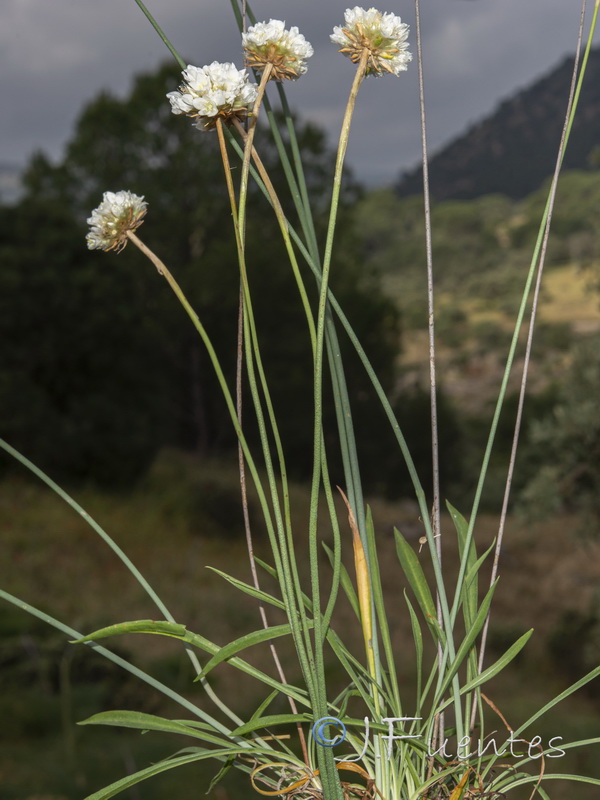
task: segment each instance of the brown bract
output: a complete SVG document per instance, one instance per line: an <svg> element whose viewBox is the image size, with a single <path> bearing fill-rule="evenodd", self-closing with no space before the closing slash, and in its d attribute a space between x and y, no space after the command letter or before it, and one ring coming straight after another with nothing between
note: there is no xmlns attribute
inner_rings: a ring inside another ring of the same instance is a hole
<svg viewBox="0 0 600 800"><path fill-rule="evenodd" d="M400 48L389 44L379 47L374 44L372 34L366 34L361 24L356 22L354 30L343 27L342 31L349 41L348 45L339 49L339 52L347 56L354 63L359 63L364 50L370 51L365 74L388 72L390 74L395 74L394 69L386 62L392 57L400 53Z"/></svg>
<svg viewBox="0 0 600 800"><path fill-rule="evenodd" d="M268 64L272 65L271 79L276 80L292 80L298 78L301 73L298 70L291 62L293 58L289 53L282 53L280 48L277 43L273 43L260 50L255 48L245 51L245 65L250 68L255 69L261 72L265 69Z"/></svg>

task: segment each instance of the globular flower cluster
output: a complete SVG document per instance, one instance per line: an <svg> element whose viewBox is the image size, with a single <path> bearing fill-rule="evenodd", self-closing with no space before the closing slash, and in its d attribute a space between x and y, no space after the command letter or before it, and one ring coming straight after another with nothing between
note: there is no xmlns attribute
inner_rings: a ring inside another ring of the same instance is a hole
<svg viewBox="0 0 600 800"><path fill-rule="evenodd" d="M197 119L196 128L206 131L215 128L217 117L228 123L234 117L243 120L251 111L257 96L257 86L249 81L246 70L238 70L233 63L220 63L216 61L211 64L200 68L189 64L182 74L185 81L178 90L167 94L174 114L183 114Z"/></svg>
<svg viewBox="0 0 600 800"><path fill-rule="evenodd" d="M245 54L247 66L262 72L268 64L272 65L271 77L275 80L296 79L307 71L306 60L313 55L313 48L296 27L285 30L285 22L271 19L268 23L262 22L250 27L242 38L242 42Z"/></svg>
<svg viewBox="0 0 600 800"><path fill-rule="evenodd" d="M408 63L412 60L407 41L409 26L401 21L400 17L390 13L383 13L373 8L366 10L358 6L345 11L345 23L344 27L336 26L330 38L332 42L340 45L340 51L355 63L359 62L365 49L369 52L366 69L366 74L382 75L386 73L398 75L401 71L406 71Z"/></svg>
<svg viewBox="0 0 600 800"><path fill-rule="evenodd" d="M92 211L91 217L87 221L92 228L86 237L87 245L90 250L97 249L106 251L115 250L119 252L124 248L128 240L127 231L135 231L142 223L147 210L147 204L143 198L128 191L104 192L102 203Z"/></svg>

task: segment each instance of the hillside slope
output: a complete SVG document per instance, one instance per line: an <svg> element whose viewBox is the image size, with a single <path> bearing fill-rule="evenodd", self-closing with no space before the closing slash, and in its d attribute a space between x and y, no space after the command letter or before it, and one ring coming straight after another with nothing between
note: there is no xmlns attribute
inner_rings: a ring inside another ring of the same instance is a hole
<svg viewBox="0 0 600 800"><path fill-rule="evenodd" d="M473 126L434 155L430 162L431 195L437 200L474 198L485 194L500 193L515 199L522 198L536 189L552 173L562 130L573 66L573 56L564 60L548 74L502 103L494 113ZM597 156L600 139L600 47L591 51L578 111L564 165L566 169L586 169ZM400 197L422 193L422 171L420 166L401 175L396 188Z"/></svg>

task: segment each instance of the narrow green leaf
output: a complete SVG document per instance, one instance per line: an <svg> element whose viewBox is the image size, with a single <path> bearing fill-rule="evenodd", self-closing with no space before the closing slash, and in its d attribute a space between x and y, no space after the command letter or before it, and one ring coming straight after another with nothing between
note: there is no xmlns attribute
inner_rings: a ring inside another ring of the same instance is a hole
<svg viewBox="0 0 600 800"><path fill-rule="evenodd" d="M280 725L301 722L313 722L313 715L309 713L303 714L290 714L272 715L253 719L232 731L232 736L245 736L249 733L265 728Z"/></svg>
<svg viewBox="0 0 600 800"><path fill-rule="evenodd" d="M258 707L252 715L251 719L258 718L262 716L264 712L275 698L279 696L279 692L273 691L260 703Z"/></svg>
<svg viewBox="0 0 600 800"><path fill-rule="evenodd" d="M213 790L223 779L228 773L231 769L235 761L235 756L230 756L221 768L211 780L205 795L211 795Z"/></svg>
<svg viewBox="0 0 600 800"><path fill-rule="evenodd" d="M381 635L381 639L386 660L387 671L389 676L389 693L393 696L394 702L393 713L398 716L402 715L400 695L397 680L397 673L387 615L385 609L374 527L371 508L367 506L366 524L367 544L367 550L372 596Z"/></svg>
<svg viewBox="0 0 600 800"><path fill-rule="evenodd" d="M253 754L268 753L272 755L272 751L268 751L263 748L253 748L251 752L249 748L229 747L230 748L212 749L197 748L195 752L161 761L123 778L87 796L84 800L106 800L139 783L146 779L166 771L183 765L210 758L222 759L226 757L252 752Z"/></svg>
<svg viewBox="0 0 600 800"><path fill-rule="evenodd" d="M471 581L464 580L462 586L457 588L463 599L463 611L466 629L470 627L477 612L478 588L477 571L473 572L472 569L477 560L474 538L470 540L469 553L465 555L465 547L468 536L469 525L464 516L446 500L447 507L456 529L461 561L466 561L465 571L471 571Z"/></svg>
<svg viewBox="0 0 600 800"><path fill-rule="evenodd" d="M267 593L261 590L257 589L253 586L238 579L214 567L209 566L206 568L217 574L223 578L236 588L245 593L256 598L263 603L269 604L280 609L285 609L285 605L282 601Z"/></svg>
<svg viewBox="0 0 600 800"><path fill-rule="evenodd" d="M302 705L310 706L306 691L288 683L284 684L258 669L254 667L239 657L231 657L228 663L265 684L292 698ZM184 641L214 655L218 653L221 648L217 645L198 634L187 631Z"/></svg>
<svg viewBox="0 0 600 800"><path fill-rule="evenodd" d="M213 668L224 661L228 660L237 654L254 645L280 637L291 633L291 627L288 622L284 624L270 627L266 629L261 629L244 635L220 648L218 652L209 660L196 680L206 676ZM312 627L312 622L309 622L309 627Z"/></svg>
<svg viewBox="0 0 600 800"><path fill-rule="evenodd" d="M596 786L600 786L600 779L580 775L564 773L543 774L543 781L554 780L560 780L578 782ZM523 785L534 783L539 779L538 774L517 779L502 787L503 790L508 791Z"/></svg>
<svg viewBox="0 0 600 800"><path fill-rule="evenodd" d="M86 642L85 646L119 666L171 699L178 703L187 710L209 723L213 729L226 733L227 729L219 722L197 706L148 674L95 642ZM21 609L50 625L68 636L75 637L78 642L81 637L80 632L66 625L53 617L0 589L0 598L4 599Z"/></svg>
<svg viewBox="0 0 600 800"><path fill-rule="evenodd" d="M258 557L254 556L255 563L268 573L272 577L278 579L278 574L276 569Z"/></svg>
<svg viewBox="0 0 600 800"><path fill-rule="evenodd" d="M345 594L357 618L360 619L360 615L357 595L346 567L342 564L340 567L340 583ZM327 555L331 565L333 566L333 551L324 541L322 545Z"/></svg>
<svg viewBox="0 0 600 800"><path fill-rule="evenodd" d="M600 665L592 670L561 693L534 714L517 729L514 733L519 734L535 721L567 697L600 675Z"/></svg>
<svg viewBox="0 0 600 800"><path fill-rule="evenodd" d="M485 551L471 566L468 570L465 576L464 585L467 589L471 586L471 582L476 578L483 563L488 557L493 550L495 545L495 538L490 545Z"/></svg>
<svg viewBox="0 0 600 800"><path fill-rule="evenodd" d="M197 753L180 756L156 763L137 772L124 777L97 791L87 796L84 800L107 800L149 778L166 771L187 764L192 763L209 757L214 753L221 752L216 750L212 751L207 750L203 751L199 749Z"/></svg>
<svg viewBox="0 0 600 800"><path fill-rule="evenodd" d="M371 714L375 715L375 710L370 693L364 686L372 684L372 680L363 665L350 653L341 639L334 631L330 630L327 636L327 640L339 661L348 674L352 682Z"/></svg>
<svg viewBox="0 0 600 800"><path fill-rule="evenodd" d="M166 621L144 620L137 620L135 621L128 621L99 629L79 639L71 640L72 643L83 643L122 634L133 633L143 633L163 635L181 639L184 639L186 634L186 626Z"/></svg>
<svg viewBox="0 0 600 800"><path fill-rule="evenodd" d="M398 530L394 527L397 554L406 577L416 597L417 601L432 632L436 641L443 635L437 622L437 616L434 601L422 568L413 549Z"/></svg>
<svg viewBox="0 0 600 800"><path fill-rule="evenodd" d="M404 591L404 596L408 607L412 630L414 644L415 646L415 663L417 675L417 688L416 695L417 703L416 716L420 715L422 676L423 650L423 637L420 625L415 611L409 599L406 591Z"/></svg>
<svg viewBox="0 0 600 800"><path fill-rule="evenodd" d="M224 649L202 636L189 631L182 625L163 621L139 620L119 624L100 629L73 642L80 643L125 633L144 633L171 636L182 640L217 657ZM284 684L237 657L229 656L229 663L244 672L291 697L303 705L310 705L306 692L290 684Z"/></svg>
<svg viewBox="0 0 600 800"><path fill-rule="evenodd" d="M438 691L438 697L442 696L448 687L463 661L469 653L486 620L498 580L497 578L493 585L491 586L483 600L473 623L462 642L453 661L448 667L442 683Z"/></svg>
<svg viewBox="0 0 600 800"><path fill-rule="evenodd" d="M533 629L531 629L524 634L493 664L481 673L473 680L464 685L461 689L461 694L467 693L486 682L496 675L509 664L523 648L533 633Z"/></svg>
<svg viewBox="0 0 600 800"><path fill-rule="evenodd" d="M146 713L124 710L114 710L95 714L88 718L77 723L79 725L106 725L118 727L131 728L146 731L150 730L171 733L175 733L190 736L224 746L228 746L230 742L207 731L205 725L201 731L197 725L189 725L185 722L168 719Z"/></svg>

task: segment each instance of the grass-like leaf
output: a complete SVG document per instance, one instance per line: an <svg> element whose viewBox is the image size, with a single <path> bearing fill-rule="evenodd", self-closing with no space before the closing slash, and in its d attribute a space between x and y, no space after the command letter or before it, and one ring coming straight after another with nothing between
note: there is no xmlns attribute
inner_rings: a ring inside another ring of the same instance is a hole
<svg viewBox="0 0 600 800"><path fill-rule="evenodd" d="M472 625L465 636L460 646L452 663L448 667L442 683L438 691L438 697L441 697L451 683L452 679L471 650L477 637L485 623L497 583L497 580L488 591L480 607Z"/></svg>
<svg viewBox="0 0 600 800"><path fill-rule="evenodd" d="M85 800L106 800L139 783L153 776L174 768L209 758L216 758L221 760L247 752L246 748L232 746L228 748L212 749L197 748L195 752L161 761L123 778L86 797ZM253 755L272 755L273 751L258 747L253 750ZM277 753L278 759L290 761L290 757L283 754Z"/></svg>
<svg viewBox="0 0 600 800"><path fill-rule="evenodd" d="M461 689L461 694L465 694L482 685L504 669L516 656L523 648L533 633L533 629L531 629L524 634L493 664L481 673L474 679L464 685Z"/></svg>
<svg viewBox="0 0 600 800"><path fill-rule="evenodd" d="M204 724L201 729L196 725L190 725L182 721L172 720L141 712L125 710L112 710L95 714L88 718L77 723L79 725L103 725L136 729L143 731L155 731L185 735L223 746L228 746L230 742L209 732Z"/></svg>
<svg viewBox="0 0 600 800"><path fill-rule="evenodd" d="M400 532L394 527L397 554L406 577L414 593L435 641L443 641L444 636L437 621L437 614L433 598L422 568L414 551Z"/></svg>
<svg viewBox="0 0 600 800"><path fill-rule="evenodd" d="M272 715L255 718L251 720L243 725L232 731L232 735L237 736L245 736L249 733L265 728L280 725L302 722L312 722L314 717L310 714L291 714L286 714Z"/></svg>
<svg viewBox="0 0 600 800"><path fill-rule="evenodd" d="M204 677L215 667L219 664L230 659L238 653L244 651L249 647L276 638L291 634L291 627L288 623L280 625L274 626L265 629L261 629L245 635L221 647L218 652L207 663L203 669L200 677ZM308 625L312 628L312 624L309 620Z"/></svg>
<svg viewBox="0 0 600 800"><path fill-rule="evenodd" d="M357 595L348 572L345 566L341 563L340 568L340 584L357 618L360 619L360 613ZM334 560L333 550L323 541L322 545L327 555L331 565L333 566Z"/></svg>
<svg viewBox="0 0 600 800"><path fill-rule="evenodd" d="M121 623L103 628L74 641L76 643L84 643L111 636L129 633L141 633L163 635L180 639L214 656L218 655L223 648L198 634L190 632L182 625L162 621L144 620L139 620ZM288 696L293 697L297 702L310 706L306 692L290 684L283 684L240 658L234 656L229 658L229 664L235 667Z"/></svg>
<svg viewBox="0 0 600 800"><path fill-rule="evenodd" d="M286 607L282 601L269 594L218 569L210 566L206 568L215 573L223 578L236 588L245 593L256 598L262 603L266 603L283 610Z"/></svg>

